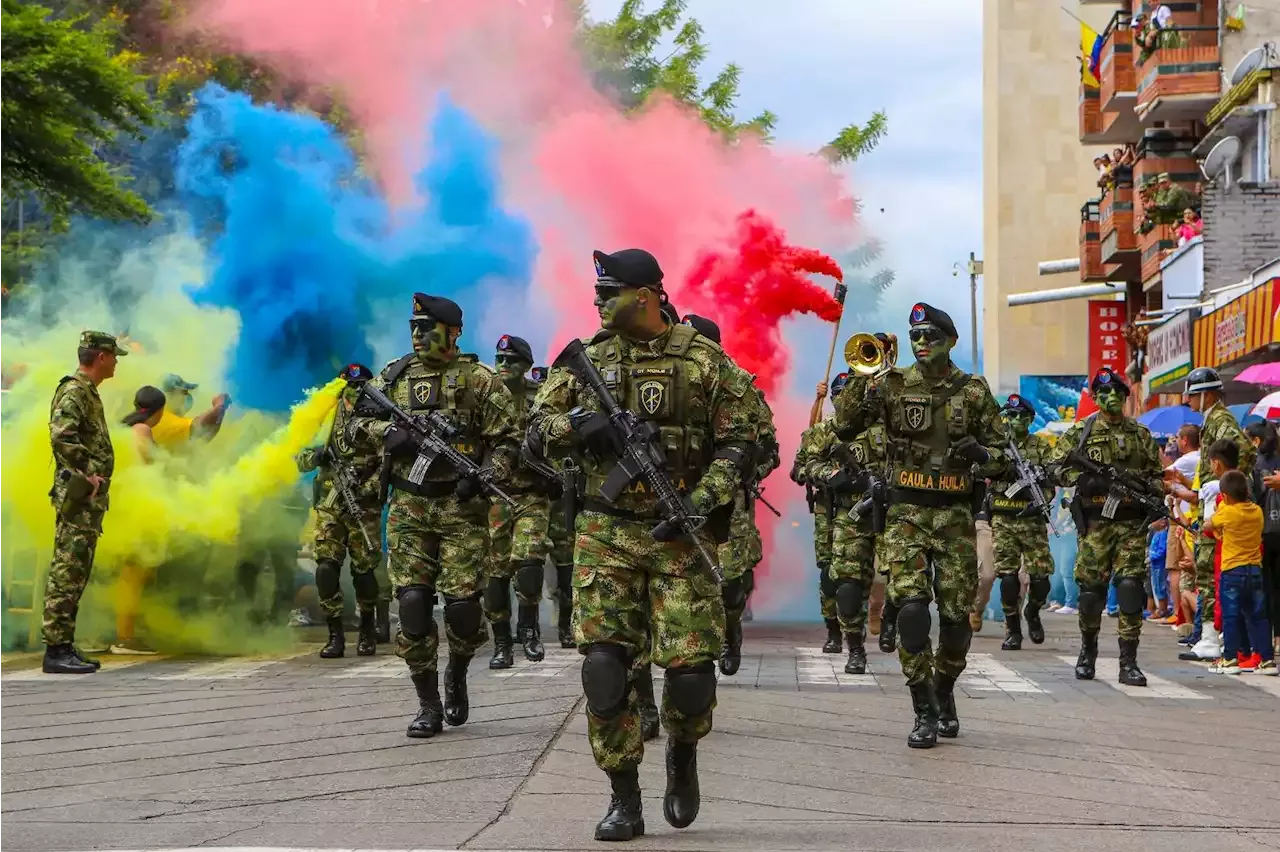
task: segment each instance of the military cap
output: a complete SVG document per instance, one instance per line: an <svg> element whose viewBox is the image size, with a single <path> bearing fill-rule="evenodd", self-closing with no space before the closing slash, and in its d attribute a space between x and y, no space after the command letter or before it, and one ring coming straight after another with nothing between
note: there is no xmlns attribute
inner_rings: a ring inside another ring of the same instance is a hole
<svg viewBox="0 0 1280 852"><path fill-rule="evenodd" d="M104 332L87 330L82 332L79 344L80 348L96 350L114 354L118 356L128 355L128 350L120 346L115 336Z"/></svg>
<svg viewBox="0 0 1280 852"><path fill-rule="evenodd" d="M177 390L188 391L196 389L198 384L184 381L182 377L176 374L165 374L161 382L161 387L166 394Z"/></svg>
<svg viewBox="0 0 1280 852"><path fill-rule="evenodd" d="M692 314L688 314L682 320L683 324L694 328L699 334L710 339L717 344L721 344L721 334L719 326L713 321L707 318Z"/></svg>
<svg viewBox="0 0 1280 852"><path fill-rule="evenodd" d="M1127 396L1131 391L1121 375L1110 368L1104 366L1097 371L1090 382L1090 390L1093 394L1105 387L1113 388Z"/></svg>
<svg viewBox="0 0 1280 852"><path fill-rule="evenodd" d="M463 327L463 314L459 305L447 298L419 293L413 293L413 312L412 319L428 319L441 322L450 327Z"/></svg>
<svg viewBox="0 0 1280 852"><path fill-rule="evenodd" d="M372 379L373 375L370 369L365 365L353 362L345 366L339 376L344 379L349 383L361 383L366 382Z"/></svg>
<svg viewBox="0 0 1280 852"><path fill-rule="evenodd" d="M625 249L609 254L596 250L593 255L598 280L636 288L644 287L662 290L663 273L655 257L644 249Z"/></svg>
<svg viewBox="0 0 1280 852"><path fill-rule="evenodd" d="M1035 415L1035 409L1029 401L1017 394L1011 394L1005 403L1002 407L1002 412L1015 412Z"/></svg>
<svg viewBox="0 0 1280 852"><path fill-rule="evenodd" d="M534 360L531 348L527 341L520 337L503 334L496 343L497 355L512 355L532 364Z"/></svg>
<svg viewBox="0 0 1280 852"><path fill-rule="evenodd" d="M958 338L957 330L950 316L946 312L922 302L914 305L910 314L910 322L911 326L926 324L932 324L952 338Z"/></svg>
<svg viewBox="0 0 1280 852"><path fill-rule="evenodd" d="M124 417L123 423L130 426L144 422L156 413L164 409L166 402L165 394L158 388L151 386L144 386L136 392L134 400L134 411Z"/></svg>

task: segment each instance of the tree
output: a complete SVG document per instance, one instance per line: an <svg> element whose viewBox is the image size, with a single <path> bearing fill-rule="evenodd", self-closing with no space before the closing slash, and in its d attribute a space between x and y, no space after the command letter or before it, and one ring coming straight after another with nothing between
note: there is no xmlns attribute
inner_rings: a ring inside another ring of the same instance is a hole
<svg viewBox="0 0 1280 852"><path fill-rule="evenodd" d="M120 132L138 135L154 118L153 102L144 87L145 78L133 68L138 56L114 49L112 25L104 20L83 27L84 18L50 19L50 10L14 0L3 0L0 39L3 56L0 80L0 130L4 140L1 163L5 196L33 192L56 221L62 224L73 209L115 220L148 221L152 210L140 196L126 187L127 177L104 162L98 150Z"/></svg>
<svg viewBox="0 0 1280 852"><path fill-rule="evenodd" d="M851 124L841 130L831 142L824 148L824 152L834 163L851 162L874 150L887 132L887 116L884 111L875 111L865 125Z"/></svg>
<svg viewBox="0 0 1280 852"><path fill-rule="evenodd" d="M845 302L845 315L857 322L861 328L876 319L879 312L883 295L895 281L893 270L882 268L874 272L869 270L882 257L883 247L878 240L871 238L853 250L837 255L836 259L844 272L844 282L848 290Z"/></svg>

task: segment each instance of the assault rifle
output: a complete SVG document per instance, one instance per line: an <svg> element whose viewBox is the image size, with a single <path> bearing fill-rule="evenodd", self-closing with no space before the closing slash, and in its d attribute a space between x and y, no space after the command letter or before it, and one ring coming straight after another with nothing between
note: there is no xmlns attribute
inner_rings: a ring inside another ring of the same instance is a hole
<svg viewBox="0 0 1280 852"><path fill-rule="evenodd" d="M1166 505L1152 494L1144 481L1132 472L1094 461L1078 449L1073 449L1066 457L1067 462L1085 473L1098 477L1106 481L1109 491L1101 513L1103 518L1112 519L1123 500L1128 500L1144 508L1150 520L1163 519L1187 529L1191 529L1185 522L1174 517ZM1077 525L1082 533L1081 518L1075 517ZM1076 505L1082 499L1077 486ZM1073 507L1073 517L1078 513Z"/></svg>
<svg viewBox="0 0 1280 852"><path fill-rule="evenodd" d="M753 481L746 486L747 494L752 500L757 501L762 504L777 517L781 517L781 512L766 499L763 495L763 488L761 484Z"/></svg>
<svg viewBox="0 0 1280 852"><path fill-rule="evenodd" d="M853 507L850 512L850 517L865 517L870 515L873 533L878 535L884 533L886 522L887 501L888 493L887 480L868 471L868 485L866 496Z"/></svg>
<svg viewBox="0 0 1280 852"><path fill-rule="evenodd" d="M578 468L572 459L566 459L563 467L558 470L538 456L527 440L521 445L521 459L524 464L544 478L557 484L560 489L559 500L566 528L572 532L574 526L574 519L577 513L576 506L576 496Z"/></svg>
<svg viewBox="0 0 1280 852"><path fill-rule="evenodd" d="M438 458L444 458L462 479L472 479L478 483L482 491L491 494L513 508L517 502L494 483L492 469L479 466L450 443L458 437L460 430L441 413L433 411L418 415L409 415L368 381L361 388L361 396L369 399L397 425L408 433L417 448L418 456L406 477L413 485L421 485L431 464Z"/></svg>
<svg viewBox="0 0 1280 852"><path fill-rule="evenodd" d="M376 551L381 549L376 547L370 537L362 520L362 511L356 499L351 483L349 468L336 458L331 455L332 463L331 471L334 488L342 500L347 512L359 526L361 534L370 550Z"/></svg>
<svg viewBox="0 0 1280 852"><path fill-rule="evenodd" d="M599 401L609 421L618 444L622 449L619 461L599 490L599 497L612 504L627 486L639 479L643 480L657 499L657 508L663 519L652 531L653 539L667 542L677 534L684 534L697 549L699 556L718 584L723 585L725 580L722 570L696 534L706 523L706 517L693 514L686 498L676 490L666 471L666 456L658 439L659 429L653 422L639 419L634 413L622 408L608 389L603 377L587 355L585 347L580 340L574 339L564 348L553 365L567 369L589 388Z"/></svg>
<svg viewBox="0 0 1280 852"><path fill-rule="evenodd" d="M1055 537L1060 535L1052 520L1053 512L1052 502L1046 497L1040 483L1042 477L1026 461L1021 454L1012 436L1008 440L1008 454L1013 462L1018 479L1005 490L1005 497L1012 498L1025 490L1029 491L1030 502L1037 512L1043 514L1050 529Z"/></svg>

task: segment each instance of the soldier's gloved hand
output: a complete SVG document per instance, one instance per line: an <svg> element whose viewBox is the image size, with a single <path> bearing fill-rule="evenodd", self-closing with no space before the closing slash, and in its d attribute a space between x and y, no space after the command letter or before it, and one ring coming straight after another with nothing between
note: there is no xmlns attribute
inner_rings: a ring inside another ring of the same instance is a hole
<svg viewBox="0 0 1280 852"><path fill-rule="evenodd" d="M799 485L805 485L805 478L802 473L800 463L796 462L791 469L789 473L789 476L792 481Z"/></svg>
<svg viewBox="0 0 1280 852"><path fill-rule="evenodd" d="M313 448L308 448L302 450L295 455L295 461L300 472L305 473L317 467L316 456L317 451Z"/></svg>
<svg viewBox="0 0 1280 852"><path fill-rule="evenodd" d="M965 435L951 445L951 452L954 457L978 465L983 465L990 461L990 454L973 436Z"/></svg>
<svg viewBox="0 0 1280 852"><path fill-rule="evenodd" d="M473 475L459 479L455 488L455 496L461 502L465 502L478 497L482 491L481 479L477 476Z"/></svg>
<svg viewBox="0 0 1280 852"><path fill-rule="evenodd" d="M607 417L600 412L577 408L569 413L570 425L580 442L589 450L598 456L621 455L623 450Z"/></svg>
<svg viewBox="0 0 1280 852"><path fill-rule="evenodd" d="M393 424L384 432L384 451L389 455L407 455L413 448L413 442L410 433Z"/></svg>
<svg viewBox="0 0 1280 852"><path fill-rule="evenodd" d="M865 471L855 474L851 473L848 469L841 467L824 480L824 486L833 493L840 494L851 494L866 490L869 478Z"/></svg>
<svg viewBox="0 0 1280 852"><path fill-rule="evenodd" d="M651 530L651 534L655 541L666 542L674 540L683 533L678 524L668 523L665 519ZM699 511L696 504L690 495L681 494L680 500L687 514L696 517L701 516L705 513Z"/></svg>

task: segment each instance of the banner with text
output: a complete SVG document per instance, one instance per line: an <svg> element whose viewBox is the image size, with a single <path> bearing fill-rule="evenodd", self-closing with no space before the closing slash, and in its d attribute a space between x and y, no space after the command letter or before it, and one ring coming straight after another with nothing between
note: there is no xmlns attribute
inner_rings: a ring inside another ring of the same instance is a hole
<svg viewBox="0 0 1280 852"><path fill-rule="evenodd" d="M1190 372L1192 364L1192 323L1189 311L1182 311L1150 331L1147 348L1147 371L1146 378L1148 393L1157 392L1165 386L1183 379Z"/></svg>
<svg viewBox="0 0 1280 852"><path fill-rule="evenodd" d="M1127 344L1121 331L1126 321L1126 303L1112 300L1089 300L1088 305L1088 331L1089 375L1093 376L1103 366L1109 367L1118 374L1124 375L1128 362Z"/></svg>
<svg viewBox="0 0 1280 852"><path fill-rule="evenodd" d="M1280 309L1280 279L1271 279L1261 283L1227 304L1196 321L1194 335L1195 343L1194 360L1195 366L1219 367L1228 364L1273 343L1280 342L1280 325L1275 319Z"/></svg>

